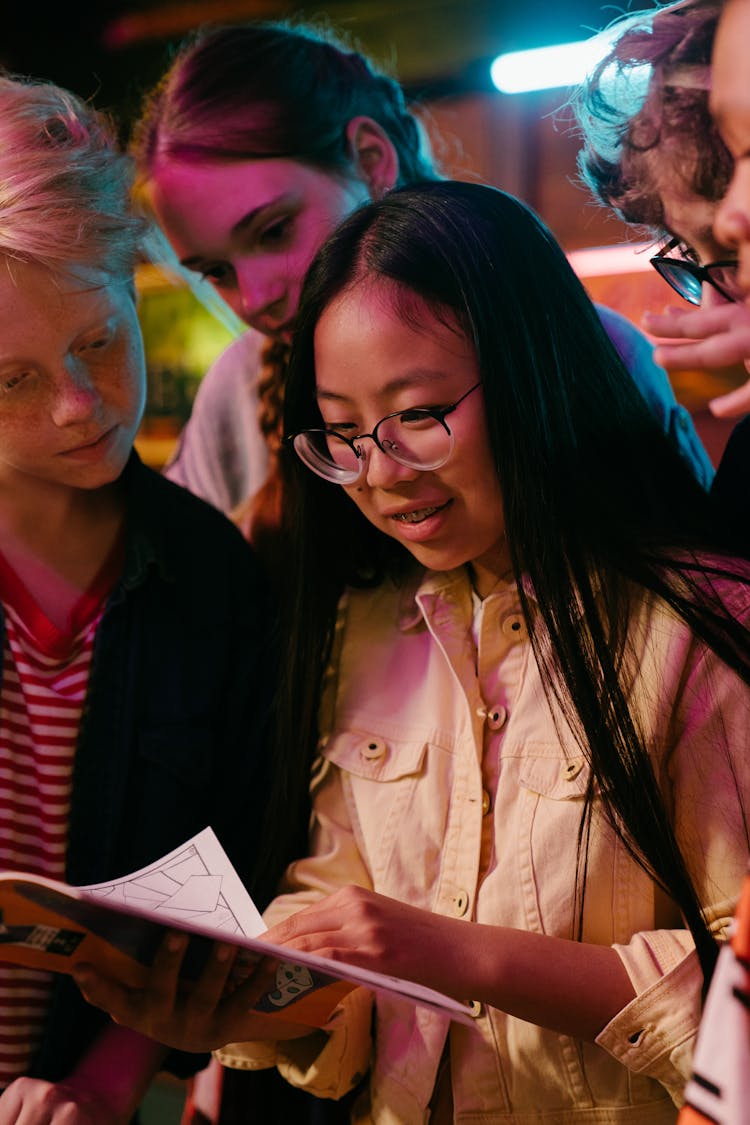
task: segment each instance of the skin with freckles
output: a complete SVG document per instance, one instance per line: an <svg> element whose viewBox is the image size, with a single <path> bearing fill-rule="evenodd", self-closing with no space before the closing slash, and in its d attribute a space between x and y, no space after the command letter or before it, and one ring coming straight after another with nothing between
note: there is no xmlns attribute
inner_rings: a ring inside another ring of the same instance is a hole
<svg viewBox="0 0 750 1125"><path fill-rule="evenodd" d="M0 260L0 546L7 559L25 575L25 581L52 620L65 628L70 610L95 577L119 534L124 514L116 483L128 459L145 403L145 364L132 287L124 282L103 284L101 278L78 279L52 273L42 266Z"/></svg>
<svg viewBox="0 0 750 1125"><path fill-rule="evenodd" d="M13 490L49 487L90 491L115 481L127 461L145 403L145 366L132 287L56 276L38 265L0 261L0 486L6 496Z"/></svg>

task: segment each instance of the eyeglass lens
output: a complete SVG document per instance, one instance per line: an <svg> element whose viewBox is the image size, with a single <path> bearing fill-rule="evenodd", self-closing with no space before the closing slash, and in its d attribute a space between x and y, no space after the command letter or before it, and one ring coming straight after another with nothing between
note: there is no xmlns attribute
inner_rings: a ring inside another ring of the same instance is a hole
<svg viewBox="0 0 750 1125"><path fill-rule="evenodd" d="M689 261L661 257L654 260L656 269L668 284L685 299L692 304L701 305L703 279L710 283L728 300L738 300L742 296L737 280L737 265L733 263L727 265L711 263L704 267L700 267Z"/></svg>
<svg viewBox="0 0 750 1125"><path fill-rule="evenodd" d="M417 411L410 411L382 420L376 428L378 443L384 452L396 462L410 468L428 470L440 467L448 459L453 447L453 437L443 421ZM333 433L321 430L307 430L297 435L294 440L295 449L307 466L324 478L340 483L351 483L360 476L366 460L366 451L361 438L352 443Z"/></svg>

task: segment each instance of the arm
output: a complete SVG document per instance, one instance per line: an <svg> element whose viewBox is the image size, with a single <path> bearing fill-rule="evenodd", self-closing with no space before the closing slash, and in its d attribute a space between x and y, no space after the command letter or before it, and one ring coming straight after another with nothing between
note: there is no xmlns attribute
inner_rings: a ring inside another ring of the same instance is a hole
<svg viewBox="0 0 750 1125"><path fill-rule="evenodd" d="M750 372L750 308L740 303L729 303L688 311L672 308L661 314L645 313L644 326L650 334L667 338L656 347L655 359L668 370L675 371L698 369L710 370L743 364ZM736 417L750 410L750 380L734 390L711 400L710 409L717 417Z"/></svg>
<svg viewBox="0 0 750 1125"><path fill-rule="evenodd" d="M41 1079L21 1078L10 1085L0 1099L0 1125L6 1125L21 1119L29 1125L54 1125L58 1120L66 1125L126 1125L134 1115L153 1078L160 1068L166 1049L160 1044L126 1028L109 1024L95 1041L71 1074L61 1082L51 1083Z"/></svg>
<svg viewBox="0 0 750 1125"><path fill-rule="evenodd" d="M593 1041L605 1025L636 995L618 954L612 949L504 927L475 923L438 915L352 885L289 917L269 931L267 939L419 983L462 1000L475 999L522 1019L577 1038Z"/></svg>

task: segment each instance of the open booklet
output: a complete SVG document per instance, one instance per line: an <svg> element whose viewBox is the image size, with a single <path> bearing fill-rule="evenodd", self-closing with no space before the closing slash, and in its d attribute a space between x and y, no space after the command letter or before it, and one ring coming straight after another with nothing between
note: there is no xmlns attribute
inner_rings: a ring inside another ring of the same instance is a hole
<svg viewBox="0 0 750 1125"><path fill-rule="evenodd" d="M256 1002L255 1009L269 1014L280 1013L289 1021L316 1026L323 1026L342 997L356 985L395 995L467 1023L472 1020L470 1008L440 993L408 981L267 942L262 938L265 924L212 829L208 827L176 849L145 868L110 882L79 887L26 873L0 870L0 960L69 974L77 962L87 962L131 987L141 986L158 947L168 929L185 930L193 936L183 964L186 979L197 976L214 940L235 944L252 953L254 961L260 956L278 959L274 987Z"/></svg>

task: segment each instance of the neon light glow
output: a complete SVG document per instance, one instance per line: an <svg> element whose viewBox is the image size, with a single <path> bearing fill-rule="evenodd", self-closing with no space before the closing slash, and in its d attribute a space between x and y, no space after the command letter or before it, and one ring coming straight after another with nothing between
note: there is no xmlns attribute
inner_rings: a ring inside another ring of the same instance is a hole
<svg viewBox="0 0 750 1125"><path fill-rule="evenodd" d="M600 32L588 39L569 43L501 54L491 63L490 72L493 83L500 92L512 94L557 87L579 85L607 51L615 34L615 28Z"/></svg>

